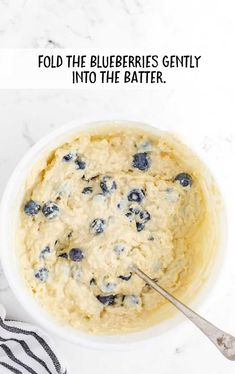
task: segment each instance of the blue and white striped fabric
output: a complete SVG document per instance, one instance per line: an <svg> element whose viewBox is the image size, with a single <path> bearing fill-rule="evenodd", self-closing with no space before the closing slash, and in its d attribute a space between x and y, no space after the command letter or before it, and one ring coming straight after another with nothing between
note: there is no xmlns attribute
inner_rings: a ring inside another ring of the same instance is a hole
<svg viewBox="0 0 235 374"><path fill-rule="evenodd" d="M68 373L56 354L52 343L47 335L38 328L23 322L7 320L5 320L5 313L4 309L0 304L0 374L8 374L12 373L19 374L64 374Z"/></svg>

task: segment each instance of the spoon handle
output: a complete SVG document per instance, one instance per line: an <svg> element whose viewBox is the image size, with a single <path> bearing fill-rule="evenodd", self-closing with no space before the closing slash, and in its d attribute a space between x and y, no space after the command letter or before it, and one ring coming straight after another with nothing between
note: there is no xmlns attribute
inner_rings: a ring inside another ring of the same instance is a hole
<svg viewBox="0 0 235 374"><path fill-rule="evenodd" d="M142 271L138 267L133 266L133 271L149 285L169 301L189 319L212 341L219 350L227 359L235 361L235 337L219 329L182 303L170 294L149 277Z"/></svg>

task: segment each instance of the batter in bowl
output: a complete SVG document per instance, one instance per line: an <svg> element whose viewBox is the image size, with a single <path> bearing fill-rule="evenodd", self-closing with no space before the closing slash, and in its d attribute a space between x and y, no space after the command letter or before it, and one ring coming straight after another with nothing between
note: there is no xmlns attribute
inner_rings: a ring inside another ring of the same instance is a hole
<svg viewBox="0 0 235 374"><path fill-rule="evenodd" d="M152 133L140 128L125 128L117 124L104 129L83 132L55 149L34 169L27 180L20 215L19 238L20 242L20 261L21 271L26 283L40 304L60 322L78 329L97 334L121 333L139 330L151 325L166 317L169 306L159 295L148 287L144 282L131 272L130 265L134 263L168 290L186 300L194 295L206 278L216 238L212 229L216 224L216 219L209 202L216 194L215 188L212 182L208 182L204 168L192 152L171 135L166 133Z"/></svg>

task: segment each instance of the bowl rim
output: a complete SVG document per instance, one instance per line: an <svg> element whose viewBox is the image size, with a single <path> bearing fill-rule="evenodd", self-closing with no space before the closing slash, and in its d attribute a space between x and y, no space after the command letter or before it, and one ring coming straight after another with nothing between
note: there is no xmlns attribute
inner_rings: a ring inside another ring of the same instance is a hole
<svg viewBox="0 0 235 374"><path fill-rule="evenodd" d="M6 218L8 215L8 204L15 192L17 184L17 180L21 177L24 181L35 162L43 158L44 151L48 152L82 130L92 129L98 126L102 127L117 124L127 125L131 127L152 130L156 133L161 131L176 134L170 130L155 125L137 121L116 119L116 120L82 121L74 120L50 132L31 147L17 164L8 181L2 196L0 208L0 234L2 239L2 243L0 257L5 275L13 292L17 299L23 307L38 324L48 330L52 333L66 340L89 348L102 349L123 349L136 347L159 339L164 335L171 335L172 331L183 330L189 324L182 316L177 313L172 317L162 322L157 326L152 326L144 330L137 332L114 335L94 335L62 326L58 323L45 312L19 280L20 276L16 274L12 271L12 263L9 257L9 250L7 235L5 230L7 222ZM209 299L213 300L213 296L216 292L216 285L222 272L222 266L219 267L213 264L212 273L201 288L196 297L192 301L190 305L197 305L197 309L203 309L208 305ZM226 251L222 252L219 247L216 262L223 263ZM220 244L224 244L226 238L225 231ZM198 156L198 153L190 143L190 148ZM184 139L180 133L179 139L184 142ZM199 155L199 160L203 159Z"/></svg>

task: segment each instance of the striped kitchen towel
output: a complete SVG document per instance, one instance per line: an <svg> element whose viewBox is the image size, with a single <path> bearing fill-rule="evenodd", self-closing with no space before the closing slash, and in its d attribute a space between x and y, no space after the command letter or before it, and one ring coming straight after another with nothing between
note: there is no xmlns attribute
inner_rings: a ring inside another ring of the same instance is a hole
<svg viewBox="0 0 235 374"><path fill-rule="evenodd" d="M69 374L58 358L50 338L39 328L23 322L8 320L5 319L5 309L0 304L0 374L8 374L12 373L19 374Z"/></svg>

